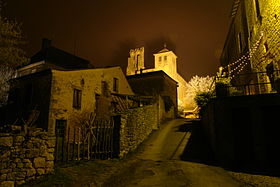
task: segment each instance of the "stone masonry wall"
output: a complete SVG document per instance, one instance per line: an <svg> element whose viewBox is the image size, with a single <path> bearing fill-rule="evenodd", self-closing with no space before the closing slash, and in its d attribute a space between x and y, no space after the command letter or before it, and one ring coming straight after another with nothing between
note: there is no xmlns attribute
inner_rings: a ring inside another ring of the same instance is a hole
<svg viewBox="0 0 280 187"><path fill-rule="evenodd" d="M253 69L257 72L265 72L267 65L273 63L274 70L280 70L280 53L279 49L280 45L280 5L279 0L259 0L260 15L258 16L257 14L255 1L251 0L246 0L246 10L247 14L248 28L251 34L249 40L250 46L253 46L255 42L259 39L261 34L263 33L263 37L257 50L253 56L251 60ZM269 82L268 77L264 74L258 74L258 82ZM261 92L266 92L268 90L272 89L267 87L271 85L260 85ZM278 74L275 75L279 76Z"/></svg>
<svg viewBox="0 0 280 187"><path fill-rule="evenodd" d="M20 134L0 133L0 186L10 186L19 185L31 180L35 179L45 174L53 173L54 169L54 160L55 142L55 137L49 136L47 132L43 132L41 130L28 133L28 135Z"/></svg>
<svg viewBox="0 0 280 187"><path fill-rule="evenodd" d="M141 143L145 140L152 131L154 126L157 126L158 122L157 113L157 109L156 104L154 105L150 105L138 108L128 110L126 113L121 115L120 139L120 155L119 155L121 158L130 151L135 150L138 146Z"/></svg>

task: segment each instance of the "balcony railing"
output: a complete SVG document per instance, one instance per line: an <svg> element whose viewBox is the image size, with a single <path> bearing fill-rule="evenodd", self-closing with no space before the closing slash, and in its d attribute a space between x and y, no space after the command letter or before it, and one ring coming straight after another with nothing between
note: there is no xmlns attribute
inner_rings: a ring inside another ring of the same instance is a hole
<svg viewBox="0 0 280 187"><path fill-rule="evenodd" d="M221 82L227 82L225 81L230 78L226 77L216 77L215 81L216 89L216 95L219 96L229 96L248 95L267 94L276 93L280 93L280 72L278 69L277 71L267 72L261 72L249 73L234 75L236 76L230 80L231 84L226 84L218 85L220 81Z"/></svg>

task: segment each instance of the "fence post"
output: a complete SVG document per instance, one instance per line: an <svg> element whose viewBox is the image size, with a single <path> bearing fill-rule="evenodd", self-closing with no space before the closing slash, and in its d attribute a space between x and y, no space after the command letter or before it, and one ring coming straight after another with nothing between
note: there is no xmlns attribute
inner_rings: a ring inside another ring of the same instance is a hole
<svg viewBox="0 0 280 187"><path fill-rule="evenodd" d="M90 135L89 133L88 140L87 153L87 158L89 161L90 157Z"/></svg>
<svg viewBox="0 0 280 187"><path fill-rule="evenodd" d="M86 145L85 147L86 143L86 137L85 130L84 128L83 137L83 158L81 159L85 159L86 155Z"/></svg>
<svg viewBox="0 0 280 187"><path fill-rule="evenodd" d="M76 138L76 128L74 128L74 136L73 140L72 153L72 160L76 159L75 158L75 152Z"/></svg>
<svg viewBox="0 0 280 187"><path fill-rule="evenodd" d="M80 128L78 128L78 141L77 154L77 159L79 162L80 158Z"/></svg>
<svg viewBox="0 0 280 187"><path fill-rule="evenodd" d="M70 147L70 141L69 143L70 137L70 127L68 127L68 135L67 140L68 138L67 145L67 161L69 161L69 157Z"/></svg>

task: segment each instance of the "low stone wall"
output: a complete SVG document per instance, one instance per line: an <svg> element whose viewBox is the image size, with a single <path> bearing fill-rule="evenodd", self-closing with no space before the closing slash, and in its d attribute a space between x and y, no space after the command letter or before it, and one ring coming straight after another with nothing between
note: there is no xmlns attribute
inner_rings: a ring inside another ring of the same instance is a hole
<svg viewBox="0 0 280 187"><path fill-rule="evenodd" d="M28 133L28 135L18 134L4 133L0 133L0 186L10 186L19 185L31 180L35 179L45 174L53 173L54 169L54 160L55 142L55 137L51 136L46 132L36 131Z"/></svg>
<svg viewBox="0 0 280 187"><path fill-rule="evenodd" d="M121 115L120 137L120 155L118 156L122 157L130 151L131 151L137 148L139 144L143 142L157 125L158 125L158 113L156 104L154 105L150 105L133 109L129 109L126 113Z"/></svg>

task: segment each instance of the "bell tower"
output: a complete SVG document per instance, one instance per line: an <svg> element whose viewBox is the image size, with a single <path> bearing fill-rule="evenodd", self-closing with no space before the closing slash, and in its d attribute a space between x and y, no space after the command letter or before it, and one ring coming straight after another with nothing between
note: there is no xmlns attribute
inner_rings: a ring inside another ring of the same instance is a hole
<svg viewBox="0 0 280 187"><path fill-rule="evenodd" d="M144 47L140 47L142 48L131 49L129 53L130 55L128 59L128 63L127 68L126 75L131 75L140 74L143 69L145 69L144 64Z"/></svg>
<svg viewBox="0 0 280 187"><path fill-rule="evenodd" d="M172 78L175 80L176 80L177 72L177 57L174 53L174 52L166 48L166 44L164 44L164 48L160 51L158 53L154 54L154 58L155 70L161 70L165 72L167 74Z"/></svg>

